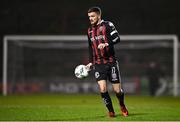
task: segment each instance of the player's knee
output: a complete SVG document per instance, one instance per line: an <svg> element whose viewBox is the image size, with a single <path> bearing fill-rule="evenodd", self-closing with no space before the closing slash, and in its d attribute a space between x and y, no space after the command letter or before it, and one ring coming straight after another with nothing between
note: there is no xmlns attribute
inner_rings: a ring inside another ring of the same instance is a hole
<svg viewBox="0 0 180 122"><path fill-rule="evenodd" d="M107 92L107 88L105 87L100 87L100 92L103 93Z"/></svg>
<svg viewBox="0 0 180 122"><path fill-rule="evenodd" d="M123 90L120 88L114 88L113 91L118 94L121 93L123 93Z"/></svg>
<svg viewBox="0 0 180 122"><path fill-rule="evenodd" d="M120 89L114 89L112 90L116 93L120 93Z"/></svg>

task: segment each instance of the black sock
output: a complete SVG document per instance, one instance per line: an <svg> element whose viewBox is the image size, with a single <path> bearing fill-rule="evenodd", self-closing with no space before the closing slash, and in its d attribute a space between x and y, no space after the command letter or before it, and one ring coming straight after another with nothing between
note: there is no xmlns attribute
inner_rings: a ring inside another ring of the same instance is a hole
<svg viewBox="0 0 180 122"><path fill-rule="evenodd" d="M106 93L101 93L101 96L104 102L104 103L109 111L110 112L114 112L113 105L112 107L112 102L108 92L104 92Z"/></svg>
<svg viewBox="0 0 180 122"><path fill-rule="evenodd" d="M119 104L122 106L124 106L124 93L121 89L121 92L117 93L116 94L117 97L119 101Z"/></svg>

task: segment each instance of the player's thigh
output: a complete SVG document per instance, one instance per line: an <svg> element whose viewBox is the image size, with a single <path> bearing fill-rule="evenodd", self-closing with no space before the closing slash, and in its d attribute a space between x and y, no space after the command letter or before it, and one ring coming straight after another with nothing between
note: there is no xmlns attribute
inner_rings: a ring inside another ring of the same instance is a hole
<svg viewBox="0 0 180 122"><path fill-rule="evenodd" d="M113 84L112 85L113 91L117 93L119 93L121 90L121 83L115 83Z"/></svg>
<svg viewBox="0 0 180 122"><path fill-rule="evenodd" d="M106 80L101 80L97 81L97 82L101 93L105 93L107 90L107 85Z"/></svg>

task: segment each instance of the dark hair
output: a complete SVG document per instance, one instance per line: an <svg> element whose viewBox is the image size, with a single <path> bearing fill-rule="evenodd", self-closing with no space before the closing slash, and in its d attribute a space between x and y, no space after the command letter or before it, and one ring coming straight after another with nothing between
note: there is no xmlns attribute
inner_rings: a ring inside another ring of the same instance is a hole
<svg viewBox="0 0 180 122"><path fill-rule="evenodd" d="M88 13L92 12L96 12L97 14L101 15L101 9L98 7L97 6L89 8Z"/></svg>

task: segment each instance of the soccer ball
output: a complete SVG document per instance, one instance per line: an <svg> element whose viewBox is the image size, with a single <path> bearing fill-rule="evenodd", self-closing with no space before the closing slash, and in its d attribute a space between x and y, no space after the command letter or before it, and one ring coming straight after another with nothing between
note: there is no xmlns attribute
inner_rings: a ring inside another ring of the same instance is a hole
<svg viewBox="0 0 180 122"><path fill-rule="evenodd" d="M77 78L81 79L85 78L89 75L88 70L86 66L81 64L82 65L78 65L75 69L74 73Z"/></svg>

